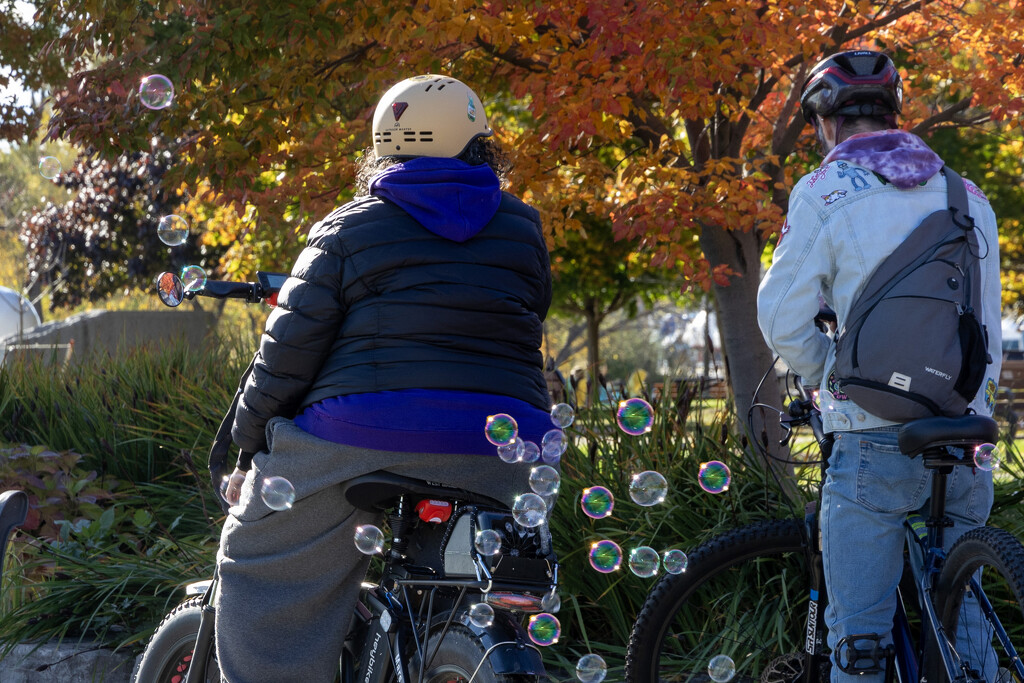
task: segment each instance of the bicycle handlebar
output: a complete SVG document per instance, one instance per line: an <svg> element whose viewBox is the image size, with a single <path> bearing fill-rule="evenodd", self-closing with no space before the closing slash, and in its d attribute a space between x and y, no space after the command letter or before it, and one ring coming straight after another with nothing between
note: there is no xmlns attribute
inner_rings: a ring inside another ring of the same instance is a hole
<svg viewBox="0 0 1024 683"><path fill-rule="evenodd" d="M207 280L200 289L186 289L179 276L170 272L161 273L156 280L157 292L162 302L169 307L176 307L186 300L191 300L197 296L224 299L230 298L243 299L250 303L257 303L268 300L272 305L276 305L275 295L279 292L288 276L282 273L273 273L257 271L257 282L240 282Z"/></svg>

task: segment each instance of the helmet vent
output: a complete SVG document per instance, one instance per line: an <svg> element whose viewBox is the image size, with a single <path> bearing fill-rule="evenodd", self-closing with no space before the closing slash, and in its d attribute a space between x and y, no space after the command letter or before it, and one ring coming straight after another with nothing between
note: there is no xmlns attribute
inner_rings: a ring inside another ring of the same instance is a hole
<svg viewBox="0 0 1024 683"><path fill-rule="evenodd" d="M375 133L375 141L378 143L387 143L391 142L391 131L384 131Z"/></svg>

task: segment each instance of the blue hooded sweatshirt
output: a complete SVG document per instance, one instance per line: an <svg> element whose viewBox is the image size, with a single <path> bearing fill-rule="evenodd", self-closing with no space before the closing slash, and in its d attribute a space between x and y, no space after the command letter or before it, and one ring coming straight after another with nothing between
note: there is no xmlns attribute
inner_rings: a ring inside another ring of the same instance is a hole
<svg viewBox="0 0 1024 683"><path fill-rule="evenodd" d="M540 444L543 435L553 428L549 414L524 401L506 396L460 391L410 389L406 390L346 395L327 399L308 407L295 420L296 425L309 433L329 441L360 447L400 452L496 455L496 448L485 438L484 429L488 415L503 413L511 415L518 422L520 439ZM425 228L445 239L461 243L477 235L495 216L502 198L499 179L488 165L471 165L458 159L419 157L387 167L370 181L370 193L400 207Z"/></svg>

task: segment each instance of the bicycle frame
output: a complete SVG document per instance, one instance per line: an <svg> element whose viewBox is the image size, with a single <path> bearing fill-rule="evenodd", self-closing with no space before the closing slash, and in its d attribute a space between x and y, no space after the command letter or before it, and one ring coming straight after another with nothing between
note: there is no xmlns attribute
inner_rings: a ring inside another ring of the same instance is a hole
<svg viewBox="0 0 1024 683"><path fill-rule="evenodd" d="M919 549L921 559L915 563L911 552L915 591L918 595L921 614L921 635L928 634L935 639L949 681L963 680L949 636L942 627L933 603L934 588L945 560L943 545L943 530L948 520L945 514L945 496L947 476L958 461L937 459L929 468L934 470L932 478L929 515L927 519L916 513L908 514L905 522L909 546ZM802 680L806 683L813 683L826 657L823 653L825 628L821 621L825 593L823 559L819 544L817 509L809 509L805 519L808 541L808 561L811 583L804 649L807 658ZM897 588L897 605L892 628L893 647L892 664L887 667L886 682L891 683L894 673L902 683L914 683L920 679L921 664L904 602L903 587ZM1005 629L999 621L977 578L972 578L970 584L984 616L1000 643L1011 656L1018 679L1024 679L1024 662L1017 654ZM832 444L830 437L822 433L820 415L813 411L805 420L811 427L823 455L822 476L823 481ZM818 506L820 510L821 495L819 491ZM792 420L795 425L803 420Z"/></svg>

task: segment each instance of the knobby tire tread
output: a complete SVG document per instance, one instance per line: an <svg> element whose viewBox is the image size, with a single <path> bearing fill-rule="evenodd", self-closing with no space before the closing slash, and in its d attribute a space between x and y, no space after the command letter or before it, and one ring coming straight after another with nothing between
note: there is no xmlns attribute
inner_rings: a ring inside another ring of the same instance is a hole
<svg viewBox="0 0 1024 683"><path fill-rule="evenodd" d="M161 637L167 637L166 629L171 628L177 620L189 617L181 615L187 612L201 612L204 596L194 596L179 604L163 618L148 643L138 670L131 679L137 683L164 683L164 681L154 678L167 664L166 658L173 653L169 650L160 652L154 651L155 647L163 648L174 643L164 644ZM197 618L193 638L198 634L199 624Z"/></svg>
<svg viewBox="0 0 1024 683"><path fill-rule="evenodd" d="M1024 619L1024 548L1015 536L1004 530L993 527L981 527L967 532L953 545L940 574L936 590L935 605L940 622L946 630L954 632L964 584L979 566L989 566L997 570L1011 588L1019 608L1018 616ZM925 658L928 680L943 683L948 680L939 659L938 649L934 642L929 642ZM1014 643L1017 648L1024 647L1022 643Z"/></svg>
<svg viewBox="0 0 1024 683"><path fill-rule="evenodd" d="M703 543L690 555L687 570L680 574L666 574L659 579L646 599L638 616L627 647L626 662L626 680L632 683L657 683L660 650L667 630L689 594L704 581L727 568L756 557L801 551L807 544L805 526L801 519L778 519L761 521L726 532Z"/></svg>

